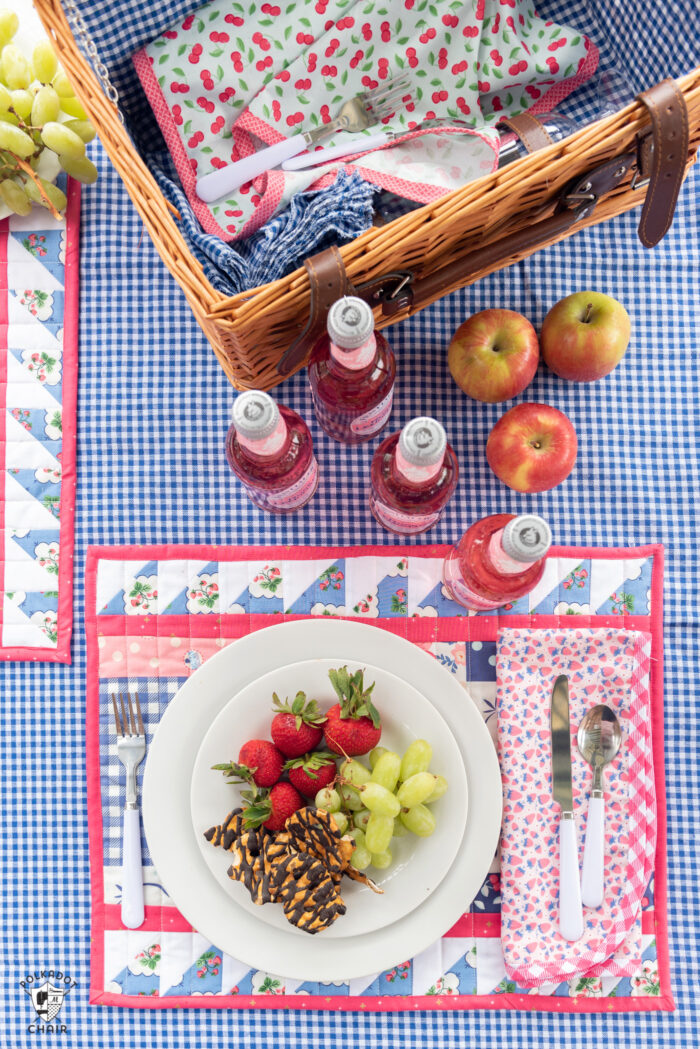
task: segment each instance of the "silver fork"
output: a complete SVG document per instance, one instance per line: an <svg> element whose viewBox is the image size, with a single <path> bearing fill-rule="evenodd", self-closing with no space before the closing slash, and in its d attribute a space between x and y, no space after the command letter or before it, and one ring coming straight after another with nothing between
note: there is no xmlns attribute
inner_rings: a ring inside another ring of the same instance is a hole
<svg viewBox="0 0 700 1049"><path fill-rule="evenodd" d="M196 194L205 202L210 203L233 192L246 182L309 148L339 129L354 132L362 131L394 113L404 97L409 94L410 82L403 74L384 82L381 86L360 94L343 103L335 118L326 124L283 140L204 176L196 181Z"/></svg>
<svg viewBox="0 0 700 1049"><path fill-rule="evenodd" d="M140 813L137 794L136 771L146 752L146 740L138 695L135 691L133 705L131 694L126 692L127 705L121 692L118 698L112 692L112 697L117 737L117 753L126 770L126 803L124 811L122 850L122 889L121 912L122 923L128 928L137 928L144 922L144 902L140 824Z"/></svg>

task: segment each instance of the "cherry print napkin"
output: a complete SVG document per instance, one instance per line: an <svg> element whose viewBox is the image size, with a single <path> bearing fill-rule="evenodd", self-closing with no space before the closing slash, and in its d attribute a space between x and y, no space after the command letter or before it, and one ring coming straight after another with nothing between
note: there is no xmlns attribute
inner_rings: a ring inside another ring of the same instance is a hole
<svg viewBox="0 0 700 1049"><path fill-rule="evenodd" d="M529 0L345 0L300 0L294 3L241 4L238 0L214 0L174 25L133 57L134 64L174 159L184 189L203 228L230 242L253 232L300 191L330 184L345 160L298 172L270 171L209 206L196 197L196 177L289 136L331 122L343 101L401 74L408 80L410 99L385 125L398 136L396 142L365 155L359 150L352 163L369 182L415 201L428 202L497 166L498 119L527 110L548 111L596 70L598 50L582 33L538 18ZM322 148L342 142L344 131L322 142Z"/></svg>
<svg viewBox="0 0 700 1049"><path fill-rule="evenodd" d="M521 986L529 987L566 980L572 976L629 975L641 965L641 902L651 874L656 840L656 815L651 744L649 678L651 636L645 633L611 628L559 629L506 629L499 632L497 655L498 744L504 795L501 886L502 892L501 935L506 971ZM583 854L588 797L592 784L592 770L577 751L576 730L584 714L593 705L604 702L616 712L623 729L621 752L606 768L604 788L606 821L605 898L600 909L584 908L584 935L572 944L558 932L559 826L560 809L552 797L550 725L550 700L554 679L563 672L569 679L573 793L580 861Z"/></svg>

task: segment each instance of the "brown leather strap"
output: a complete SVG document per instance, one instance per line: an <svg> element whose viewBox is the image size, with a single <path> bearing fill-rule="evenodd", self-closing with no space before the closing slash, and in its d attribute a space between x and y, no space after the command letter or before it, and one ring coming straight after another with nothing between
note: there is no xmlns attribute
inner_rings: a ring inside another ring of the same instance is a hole
<svg viewBox="0 0 700 1049"><path fill-rule="evenodd" d="M520 139L528 153L532 153L553 144L553 140L540 120L528 112L524 112L515 116L502 118L499 123L509 127Z"/></svg>
<svg viewBox="0 0 700 1049"><path fill-rule="evenodd" d="M652 136L643 141L640 153L641 177L650 179L638 231L643 246L650 248L656 245L668 230L671 224L685 169L689 142L688 117L686 104L681 92L673 80L667 79L637 96L649 111L652 127Z"/></svg>

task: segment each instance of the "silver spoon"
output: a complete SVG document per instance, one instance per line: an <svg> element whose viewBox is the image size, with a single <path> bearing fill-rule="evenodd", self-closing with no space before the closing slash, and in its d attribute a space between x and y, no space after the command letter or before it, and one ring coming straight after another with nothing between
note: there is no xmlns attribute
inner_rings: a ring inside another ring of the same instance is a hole
<svg viewBox="0 0 700 1049"><path fill-rule="evenodd" d="M581 897L584 905L595 908L602 904L604 892L604 866L605 846L603 769L617 754L621 745L622 731L618 718L609 707L599 704L589 710L580 723L577 735L577 742L580 753L593 769L593 786L589 800L581 880Z"/></svg>

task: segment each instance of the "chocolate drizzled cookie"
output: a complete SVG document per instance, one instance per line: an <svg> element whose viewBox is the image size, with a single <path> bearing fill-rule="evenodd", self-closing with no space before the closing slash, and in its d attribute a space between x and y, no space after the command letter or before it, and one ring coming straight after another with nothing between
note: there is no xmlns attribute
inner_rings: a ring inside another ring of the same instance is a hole
<svg viewBox="0 0 700 1049"><path fill-rule="evenodd" d="M237 839L244 831L244 823L242 813L242 808L239 807L228 814L222 824L210 828L204 832L204 836L213 846L222 846L227 851L231 851L233 848Z"/></svg>
<svg viewBox="0 0 700 1049"><path fill-rule="evenodd" d="M242 882L250 894L252 901L259 906L271 901L269 885L270 875L270 867L265 857L266 832L250 828L238 837L232 850L232 862L227 874L233 880Z"/></svg>
<svg viewBox="0 0 700 1049"><path fill-rule="evenodd" d="M347 866L355 845L350 837L344 838L333 819L332 815L323 809L308 806L299 810L289 817L285 825L285 830L289 835L293 846L297 851L310 853L322 861L328 872L332 874L341 874Z"/></svg>

